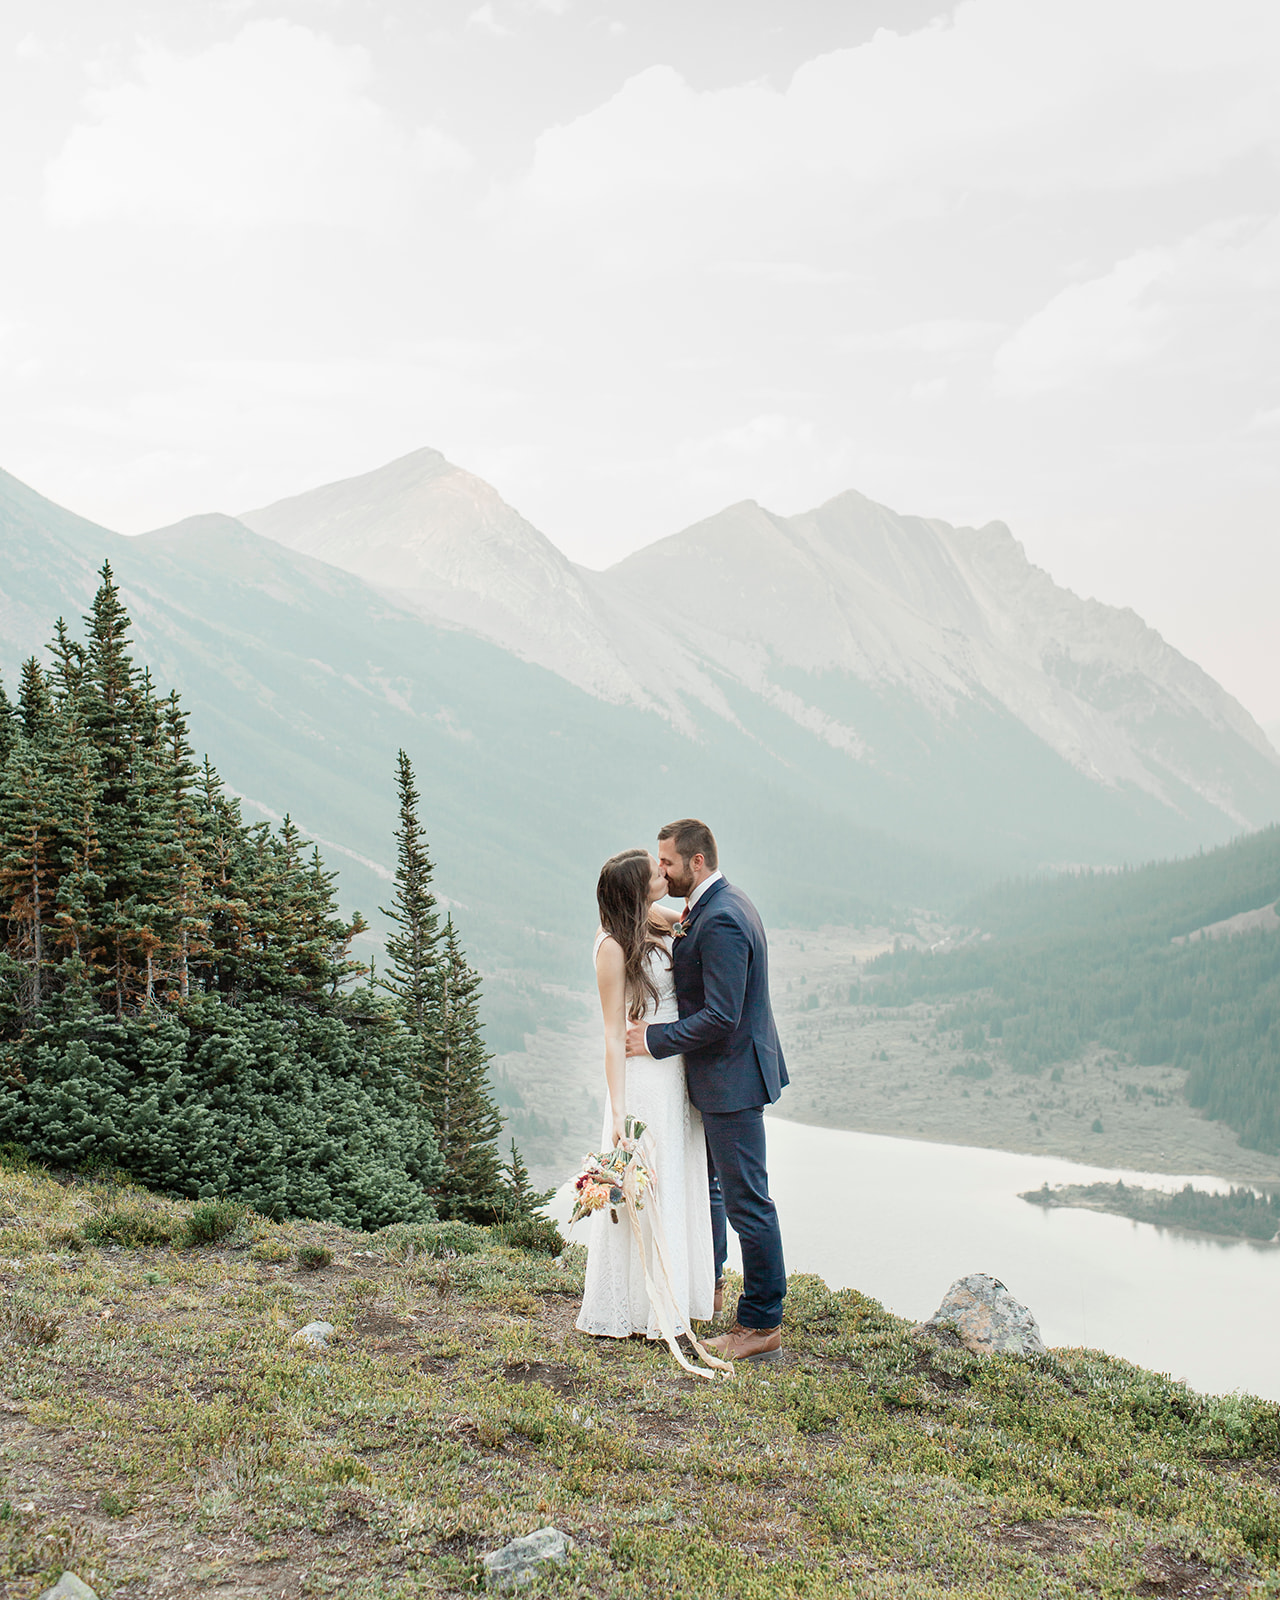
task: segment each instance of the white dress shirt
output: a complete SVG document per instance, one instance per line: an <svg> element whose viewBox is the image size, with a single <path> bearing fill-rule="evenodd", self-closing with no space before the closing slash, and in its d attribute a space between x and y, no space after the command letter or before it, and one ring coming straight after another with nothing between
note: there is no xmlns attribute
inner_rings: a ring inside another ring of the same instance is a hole
<svg viewBox="0 0 1280 1600"><path fill-rule="evenodd" d="M688 897L687 904L687 909L691 909L708 889L715 883L723 878L723 873L717 870L706 878L694 888Z"/></svg>

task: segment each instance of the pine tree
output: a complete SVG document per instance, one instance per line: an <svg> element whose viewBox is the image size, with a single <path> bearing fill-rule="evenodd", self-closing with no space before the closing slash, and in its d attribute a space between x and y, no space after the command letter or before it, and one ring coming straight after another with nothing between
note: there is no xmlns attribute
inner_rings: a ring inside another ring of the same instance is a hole
<svg viewBox="0 0 1280 1600"><path fill-rule="evenodd" d="M17 713L0 680L0 768L2 768L15 744L17 735Z"/></svg>
<svg viewBox="0 0 1280 1600"><path fill-rule="evenodd" d="M125 800L133 738L135 671L128 651L130 618L122 605L109 562L104 562L92 611L84 619L90 635L83 663L83 684L85 689L88 731L101 756L104 770L104 804L117 807Z"/></svg>
<svg viewBox="0 0 1280 1600"><path fill-rule="evenodd" d="M206 755L196 783L194 798L202 903L207 949L201 953L198 975L205 988L233 1002L247 987L254 959L251 907L249 903L249 842L238 799L228 796L218 773Z"/></svg>
<svg viewBox="0 0 1280 1600"><path fill-rule="evenodd" d="M38 1014L46 996L46 975L51 953L49 945L58 880L55 845L58 827L55 785L36 751L28 742L11 755L4 772L4 788L0 798L0 902L6 914L9 952L15 964L10 971L21 975L22 990L17 999L17 1011L29 1022Z"/></svg>
<svg viewBox="0 0 1280 1600"><path fill-rule="evenodd" d="M432 885L433 868L419 814L419 796L410 758L400 749L397 760L399 814L397 866L392 907L380 909L395 929L386 942L388 969L378 982L395 998L396 1009L414 1039L413 1070L446 1167L433 1192L440 1216L485 1222L498 1217L503 1197L496 1140L501 1130L501 1116L487 1083L488 1054L483 1044L478 1012L480 979L467 962L451 916L441 930Z"/></svg>
<svg viewBox="0 0 1280 1600"><path fill-rule="evenodd" d="M87 654L84 646L70 638L63 618L59 617L55 624L55 636L48 648L56 661L50 675L56 699L61 706L79 694L83 679Z"/></svg>
<svg viewBox="0 0 1280 1600"><path fill-rule="evenodd" d="M23 662L21 671L18 708L22 727L28 741L39 744L50 736L53 723L53 703L46 678L34 655Z"/></svg>
<svg viewBox="0 0 1280 1600"><path fill-rule="evenodd" d="M179 998L185 1001L190 997L192 964L207 951L210 918L204 882L201 821L191 789L200 774L187 735L187 723L176 691L164 702L163 719L164 769L172 803L178 858L178 879L172 901L175 942L175 974Z"/></svg>
<svg viewBox="0 0 1280 1600"><path fill-rule="evenodd" d="M434 1192L440 1216L490 1222L500 1214L503 1198L497 1142L503 1122L488 1082L489 1054L483 1044L478 1010L480 977L468 964L450 915L442 932L435 977L434 1017L422 1095L446 1168Z"/></svg>
<svg viewBox="0 0 1280 1600"><path fill-rule="evenodd" d="M434 870L418 814L419 797L411 763L404 749L398 750L396 783L400 824L396 832L397 864L392 908L378 908L395 928L385 943L390 968L379 984L395 997L399 1013L413 1033L420 1038L428 1036L436 990L435 951L439 935L436 897L431 888Z"/></svg>
<svg viewBox="0 0 1280 1600"><path fill-rule="evenodd" d="M554 1195L555 1190L535 1191L527 1168L513 1137L510 1144L510 1156L500 1169L503 1188L503 1210L504 1220L528 1219L537 1216Z"/></svg>

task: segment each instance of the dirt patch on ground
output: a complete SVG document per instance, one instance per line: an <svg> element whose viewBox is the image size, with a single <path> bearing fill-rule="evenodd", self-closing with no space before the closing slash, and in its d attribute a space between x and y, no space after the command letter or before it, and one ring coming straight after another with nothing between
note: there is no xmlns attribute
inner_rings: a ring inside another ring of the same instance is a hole
<svg viewBox="0 0 1280 1600"><path fill-rule="evenodd" d="M679 1414L659 1409L637 1409L631 1412L640 1438L649 1449L681 1444L690 1432L690 1422Z"/></svg>
<svg viewBox="0 0 1280 1600"><path fill-rule="evenodd" d="M375 1350L406 1349L413 1347L412 1331L415 1325L398 1316L370 1311L363 1311L353 1318L351 1329L355 1337L371 1345Z"/></svg>
<svg viewBox="0 0 1280 1600"><path fill-rule="evenodd" d="M557 1395L571 1397L577 1394L581 1386L579 1377L564 1365L535 1361L527 1361L506 1366L504 1377L507 1382L522 1385L543 1385Z"/></svg>
<svg viewBox="0 0 1280 1600"><path fill-rule="evenodd" d="M1092 1540L1103 1525L1098 1519L1084 1516L1036 1521L1026 1521L999 1525L993 1528L994 1538L1001 1544L1023 1549L1038 1556L1067 1553Z"/></svg>
<svg viewBox="0 0 1280 1600"><path fill-rule="evenodd" d="M1239 1585L1230 1573L1225 1573L1196 1558L1187 1558L1160 1546L1154 1546L1144 1554L1143 1563L1146 1576L1137 1584L1135 1594L1142 1596L1177 1597L1188 1596L1216 1596L1235 1593Z"/></svg>

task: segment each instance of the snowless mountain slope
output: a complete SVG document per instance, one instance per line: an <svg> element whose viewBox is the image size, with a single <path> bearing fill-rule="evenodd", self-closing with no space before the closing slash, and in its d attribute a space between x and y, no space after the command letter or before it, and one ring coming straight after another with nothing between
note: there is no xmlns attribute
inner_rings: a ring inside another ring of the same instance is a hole
<svg viewBox="0 0 1280 1600"><path fill-rule="evenodd" d="M787 518L745 501L640 551L601 574L574 565L488 485L431 450L421 450L377 470L246 514L241 520L260 534L356 574L422 615L472 632L609 703L656 711L685 735L725 722L779 752L789 737L779 719L863 769L908 787L956 781L947 744L973 758L978 743L996 741L1015 764L1013 722L1089 782L1109 792L1146 798L1206 840L1280 817L1280 755L1241 706L1134 614L1077 597L1033 565L1003 523L974 529L896 513L850 490L809 512ZM922 765L922 745L937 758Z"/></svg>
<svg viewBox="0 0 1280 1600"><path fill-rule="evenodd" d="M1270 820L1280 799L1280 762L1263 732L1239 703L1131 612L1077 597L1027 561L1023 548L1000 522L975 530L897 514L850 491L809 513L784 519L746 502L636 553L600 576L606 590L666 601L668 627L686 646L696 639L704 657L859 758L874 762L888 755L861 725L825 715L813 699L831 701L832 677L907 696L939 723L955 717L963 704L981 697L1001 706L1078 771L1107 787L1131 786L1183 811L1188 791L1238 827ZM667 581L673 568L683 575L678 588Z"/></svg>
<svg viewBox="0 0 1280 1600"><path fill-rule="evenodd" d="M451 623L491 640L525 659L552 665L566 679L606 700L645 703L648 698L624 668L574 567L552 544L482 480L452 465L436 450L422 449L368 474L324 486L239 517L244 526L293 549L352 572L433 621Z"/></svg>

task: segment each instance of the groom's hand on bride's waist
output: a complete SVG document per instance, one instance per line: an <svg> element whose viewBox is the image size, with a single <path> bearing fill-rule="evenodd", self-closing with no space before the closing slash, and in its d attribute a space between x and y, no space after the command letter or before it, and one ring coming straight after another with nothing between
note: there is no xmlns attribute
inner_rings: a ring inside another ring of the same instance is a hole
<svg viewBox="0 0 1280 1600"><path fill-rule="evenodd" d="M647 1024L633 1023L628 1026L626 1040L626 1053L628 1057L648 1055L646 1040Z"/></svg>

